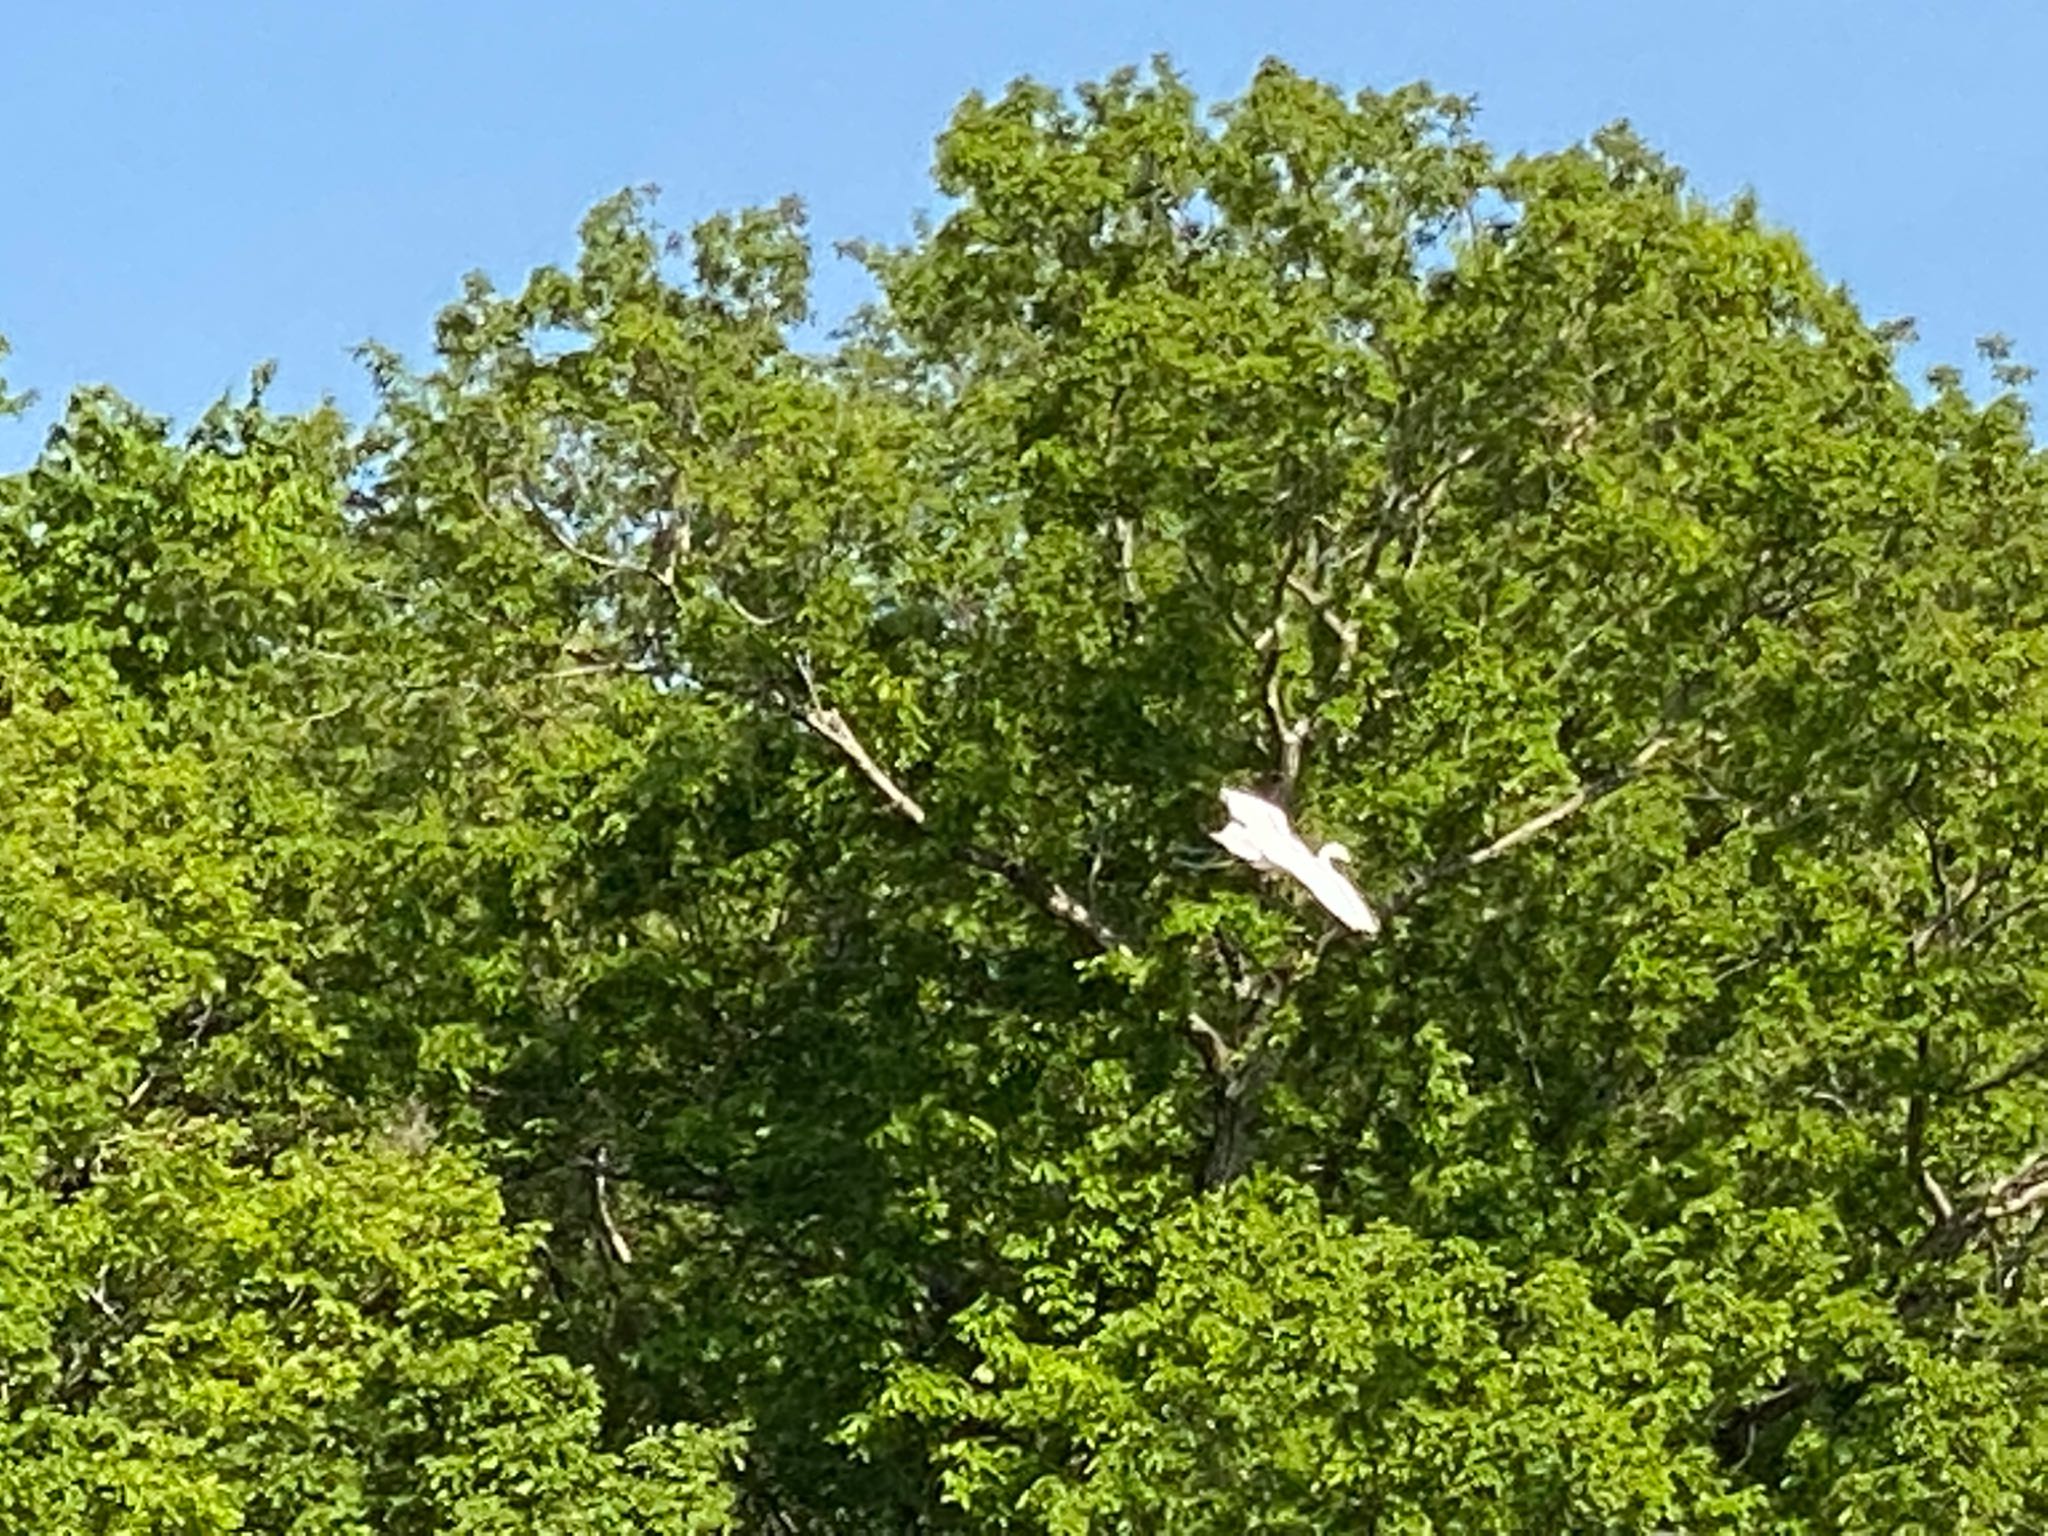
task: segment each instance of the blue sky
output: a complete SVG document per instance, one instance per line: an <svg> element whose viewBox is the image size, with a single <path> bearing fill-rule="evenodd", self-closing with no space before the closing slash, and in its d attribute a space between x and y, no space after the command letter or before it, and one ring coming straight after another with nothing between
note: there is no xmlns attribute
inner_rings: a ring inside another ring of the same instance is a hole
<svg viewBox="0 0 2048 1536"><path fill-rule="evenodd" d="M1624 115L1716 198L1749 186L1874 316L1916 315L1924 340L1914 362L1967 361L1976 335L2000 329L2047 363L2048 131L2035 104L2048 47L2048 8L2034 0L1723 0L1711 5L1612 0L1407 0L981 4L920 0L734 5L588 0L574 6L464 0L185 0L179 3L9 6L0 16L0 329L16 346L6 377L44 397L27 423L0 424L0 469L22 464L73 385L107 381L147 407L186 420L267 357L282 365L273 401L300 406L329 393L358 415L368 399L349 347L370 336L418 356L434 313L473 267L509 285L537 263L568 258L581 212L622 185L657 182L666 222L799 193L822 246L851 235L896 238L928 206L931 139L961 94L1027 74L1065 85L1165 51L1204 94L1234 95L1268 53L1348 88L1420 79L1480 99L1480 132L1502 150L1560 146ZM856 277L826 257L820 301L840 309L858 292Z"/></svg>

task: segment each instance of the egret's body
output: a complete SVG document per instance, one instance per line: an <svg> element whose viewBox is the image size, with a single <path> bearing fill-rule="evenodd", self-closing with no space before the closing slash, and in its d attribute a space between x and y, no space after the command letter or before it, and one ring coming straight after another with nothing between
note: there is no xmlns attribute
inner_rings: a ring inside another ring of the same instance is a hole
<svg viewBox="0 0 2048 1536"><path fill-rule="evenodd" d="M1342 843L1327 843L1314 852L1295 832L1284 809L1248 791L1225 788L1220 794L1232 821L1210 836L1229 852L1261 872L1286 874L1304 887L1335 919L1354 932L1372 937L1380 930L1380 920L1347 876L1334 866L1350 859Z"/></svg>

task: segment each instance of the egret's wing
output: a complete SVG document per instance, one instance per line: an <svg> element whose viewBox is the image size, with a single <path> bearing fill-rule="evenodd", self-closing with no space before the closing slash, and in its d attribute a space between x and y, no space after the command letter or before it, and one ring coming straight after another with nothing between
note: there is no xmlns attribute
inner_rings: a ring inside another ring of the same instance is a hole
<svg viewBox="0 0 2048 1536"><path fill-rule="evenodd" d="M1295 880L1313 893L1321 870L1325 867L1303 841L1289 831L1282 840L1267 840L1264 844L1267 855L1275 867Z"/></svg>
<svg viewBox="0 0 2048 1536"><path fill-rule="evenodd" d="M1210 834L1213 839L1233 855L1263 872L1272 872L1278 867L1268 858L1265 846L1251 828L1239 821L1233 821L1221 829Z"/></svg>
<svg viewBox="0 0 2048 1536"><path fill-rule="evenodd" d="M1263 835L1289 840L1295 836L1288 816L1282 808L1262 797L1243 790L1226 788L1221 791L1221 797L1231 816Z"/></svg>
<svg viewBox="0 0 2048 1536"><path fill-rule="evenodd" d="M1380 920L1348 877L1323 858L1310 860L1312 868L1296 875L1321 905L1350 930L1371 937L1380 930Z"/></svg>

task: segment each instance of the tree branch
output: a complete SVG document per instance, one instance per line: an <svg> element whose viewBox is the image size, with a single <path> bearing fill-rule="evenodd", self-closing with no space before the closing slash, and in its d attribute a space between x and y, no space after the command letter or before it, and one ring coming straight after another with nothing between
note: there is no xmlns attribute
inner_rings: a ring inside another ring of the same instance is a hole
<svg viewBox="0 0 2048 1536"><path fill-rule="evenodd" d="M1021 861L975 844L963 845L959 856L974 866L997 874L1047 913L1087 937L1095 948L1106 953L1126 946L1116 930L1065 887L1035 871Z"/></svg>
<svg viewBox="0 0 2048 1536"><path fill-rule="evenodd" d="M601 1236L603 1250L612 1261L623 1267L631 1264L633 1256L631 1246L612 1215L609 1198L609 1175L612 1170L606 1148L600 1145L595 1151L588 1165L591 1178L592 1201Z"/></svg>
<svg viewBox="0 0 2048 1536"><path fill-rule="evenodd" d="M2048 1214L2048 1153L2037 1154L2005 1176L1978 1187L1960 1201L1952 1201L1930 1177L1922 1190L1938 1215L1915 1247L1915 1255L1937 1263L1954 1257L1988 1234L1998 1222L2032 1211ZM1747 1452L1759 1429L1810 1404L1823 1388L1811 1375L1791 1373L1773 1390L1724 1416L1714 1438L1725 1459L1734 1462ZM1892 1305L1903 1318L1922 1314L1941 1294L1931 1280L1924 1279L1895 1295ZM2010 1304L2018 1273L2009 1266L1998 1280L2005 1300ZM2041 1224L2037 1216L2036 1228L2023 1239L2021 1258Z"/></svg>
<svg viewBox="0 0 2048 1536"><path fill-rule="evenodd" d="M1224 961L1232 973L1233 989L1244 1005L1234 1046L1199 1014L1190 1015L1189 1030L1211 1079L1212 1120L1209 1141L1197 1182L1203 1191L1222 1187L1242 1176L1251 1165L1255 1132L1265 1090L1279 1064L1275 1048L1268 1042L1273 1025L1298 981L1313 973L1337 936L1333 929L1322 937L1302 962L1270 970L1257 980L1242 973L1227 949Z"/></svg>
<svg viewBox="0 0 2048 1536"><path fill-rule="evenodd" d="M798 707L799 718L815 734L835 747L900 816L921 830L927 826L927 812L869 752L841 711L826 704L807 661L799 656L795 664L806 691L806 701ZM1122 947L1123 942L1113 927L1058 882L1044 876L1016 858L969 843L959 848L959 857L968 864L995 873L1048 914L1084 935L1099 951L1107 952Z"/></svg>
<svg viewBox="0 0 2048 1536"><path fill-rule="evenodd" d="M1228 1073L1235 1054L1220 1032L1199 1011L1189 1014L1187 1029L1196 1049L1212 1077L1220 1079Z"/></svg>
<svg viewBox="0 0 2048 1536"><path fill-rule="evenodd" d="M916 826L923 827L928 817L920 803L904 790L868 751L840 711L827 705L817 687L813 673L806 659L799 657L794 664L806 690L807 699L798 709L799 717L808 728L838 749L884 798L896 812Z"/></svg>
<svg viewBox="0 0 2048 1536"><path fill-rule="evenodd" d="M1338 641L1340 650L1336 676L1339 681L1354 662L1360 636L1358 626L1338 613L1334 599L1328 594L1319 590L1303 576L1293 573L1287 579L1287 587L1307 605L1318 620L1328 628Z"/></svg>
<svg viewBox="0 0 2048 1536"><path fill-rule="evenodd" d="M807 658L799 654L793 664L805 692L793 713L814 734L831 745L878 792L896 814L919 829L927 828L927 811L870 752L843 713L824 699ZM1052 917L1085 936L1096 949L1107 952L1124 946L1115 929L1061 884L1042 875L1018 859L978 846L965 844L957 854L965 863L997 874ZM528 481L520 498L529 516L564 551L601 571L644 578L663 592L678 620L683 614L683 598L675 579L676 540L658 540L654 559L646 565L623 561L582 548L545 512L537 489ZM756 614L720 585L715 595L748 625L760 629L775 629L778 621Z"/></svg>
<svg viewBox="0 0 2048 1536"><path fill-rule="evenodd" d="M655 573L648 567L588 550L576 542L545 509L543 496L531 480L523 483L519 500L530 521L542 530L562 551L604 573L653 577ZM490 505L488 497L479 493L479 498L488 513Z"/></svg>
<svg viewBox="0 0 2048 1536"><path fill-rule="evenodd" d="M1261 703L1271 735L1281 803L1290 804L1294 787L1300 773L1304 749L1314 724L1310 717L1291 722L1286 709L1280 675L1286 652L1286 603L1289 586L1304 556L1307 536L1298 530L1290 540L1272 585L1267 607L1271 617L1252 643L1260 664L1259 685Z"/></svg>
<svg viewBox="0 0 2048 1536"><path fill-rule="evenodd" d="M1904 1157L1907 1173L1929 1205L1938 1224L1953 1220L1954 1204L1926 1163L1924 1151L1927 1098L1925 1082L1931 1051L1931 1039L1928 1031L1924 1028L1918 1032L1916 1044L1916 1080L1908 1101L1904 1146Z"/></svg>
<svg viewBox="0 0 2048 1536"><path fill-rule="evenodd" d="M2048 1046L2042 1046L2023 1055L1994 1073L1967 1086L1963 1091L1966 1096L1978 1096L1995 1091L2048 1064Z"/></svg>
<svg viewBox="0 0 2048 1536"><path fill-rule="evenodd" d="M1574 793L1492 841L1447 860L1410 879L1402 889L1386 899L1384 910L1395 913L1409 908L1428 888L1498 859L1645 775L1675 738L1662 734L1652 738L1626 765L1598 779L1585 782Z"/></svg>
<svg viewBox="0 0 2048 1536"><path fill-rule="evenodd" d="M2048 1202L2048 1153L2037 1154L2009 1173L1970 1192L1961 1202L1951 1203L1948 1215L1937 1220L1922 1237L1915 1250L1926 1256L1945 1259L1963 1251L1997 1223Z"/></svg>
<svg viewBox="0 0 2048 1536"><path fill-rule="evenodd" d="M1382 524L1367 553L1366 582L1375 581L1379 563L1390 543L1401 532L1404 515L1410 517L1407 530L1410 535L1407 551L1403 558L1403 575L1412 574L1419 562L1427 540L1428 526L1451 479L1479 456L1480 448L1475 443L1459 451L1417 490L1394 489L1386 499Z"/></svg>

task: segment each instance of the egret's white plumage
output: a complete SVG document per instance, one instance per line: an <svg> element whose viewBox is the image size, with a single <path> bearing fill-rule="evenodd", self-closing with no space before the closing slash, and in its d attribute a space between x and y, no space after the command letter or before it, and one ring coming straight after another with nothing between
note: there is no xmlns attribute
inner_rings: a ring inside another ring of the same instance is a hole
<svg viewBox="0 0 2048 1536"><path fill-rule="evenodd" d="M1315 852L1296 834L1284 809L1248 791L1226 788L1220 794L1232 821L1210 836L1232 854L1261 872L1286 874L1302 885L1334 917L1352 931L1371 937L1379 932L1380 920L1347 876L1334 867L1337 862L1349 862L1349 852L1341 843L1327 843Z"/></svg>

